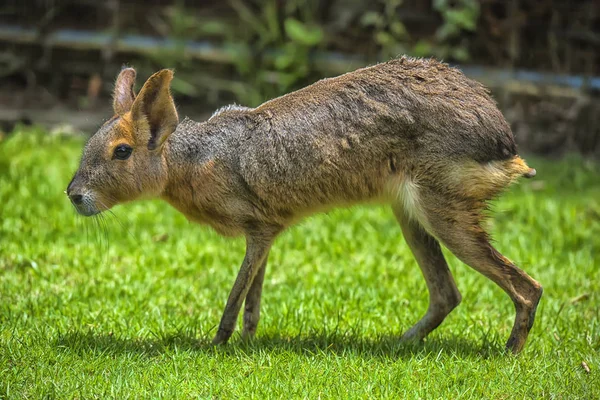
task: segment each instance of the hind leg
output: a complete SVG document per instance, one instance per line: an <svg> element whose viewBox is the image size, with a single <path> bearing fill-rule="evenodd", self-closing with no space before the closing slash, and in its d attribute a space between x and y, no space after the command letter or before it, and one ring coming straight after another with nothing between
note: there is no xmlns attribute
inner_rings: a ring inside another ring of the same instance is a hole
<svg viewBox="0 0 600 400"><path fill-rule="evenodd" d="M394 207L394 213L401 226L404 237L415 257L425 279L429 293L429 306L425 315L409 330L402 337L402 341L414 341L421 340L442 323L445 318L461 301L461 296L452 276L437 240L429 234L425 230L418 222L408 217L404 211L398 207Z"/></svg>
<svg viewBox="0 0 600 400"><path fill-rule="evenodd" d="M243 326L242 337L248 339L254 336L255 334L260 317L260 309L261 297L267 262L266 257L254 278L254 279L246 296L243 319Z"/></svg>
<svg viewBox="0 0 600 400"><path fill-rule="evenodd" d="M542 295L543 290L540 284L502 255L490 244L488 235L481 227L481 204L478 209L472 202L470 207L468 200L458 203L454 201L445 201L438 193L437 195L424 196L422 203L428 226L432 234L437 238L454 254L463 262L492 280L509 295L515 306L516 315L511 334L506 347L514 353L520 352L525 344L529 332L534 322L536 309Z"/></svg>

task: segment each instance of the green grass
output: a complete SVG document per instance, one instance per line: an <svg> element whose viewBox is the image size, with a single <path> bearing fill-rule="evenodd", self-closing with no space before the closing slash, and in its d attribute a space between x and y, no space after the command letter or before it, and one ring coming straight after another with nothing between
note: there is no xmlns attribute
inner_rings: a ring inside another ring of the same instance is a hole
<svg viewBox="0 0 600 400"><path fill-rule="evenodd" d="M496 203L490 225L499 249L544 285L545 290L527 346L519 358L503 352L515 316L511 301L498 287L446 253L464 301L423 344L403 345L396 339L425 313L428 298L424 281L389 209L363 206L312 217L279 237L271 253L263 297L262 318L255 342L241 343L238 331L227 346L213 347L209 344L244 253L243 239L223 239L206 227L191 224L169 206L156 200L120 206L101 220L78 218L63 192L77 166L82 139L46 136L33 130L22 130L0 142L0 398L160 398L461 398L596 398L600 397L600 166L574 157L560 161L528 160L538 171L537 179L521 181Z"/></svg>

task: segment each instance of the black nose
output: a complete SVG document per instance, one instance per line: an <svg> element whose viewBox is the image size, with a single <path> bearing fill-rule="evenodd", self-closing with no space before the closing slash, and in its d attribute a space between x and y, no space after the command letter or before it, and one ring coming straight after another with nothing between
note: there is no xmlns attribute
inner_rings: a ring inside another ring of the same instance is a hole
<svg viewBox="0 0 600 400"><path fill-rule="evenodd" d="M83 201L83 196L78 194L70 194L69 197L73 203L73 204L78 205L80 205Z"/></svg>

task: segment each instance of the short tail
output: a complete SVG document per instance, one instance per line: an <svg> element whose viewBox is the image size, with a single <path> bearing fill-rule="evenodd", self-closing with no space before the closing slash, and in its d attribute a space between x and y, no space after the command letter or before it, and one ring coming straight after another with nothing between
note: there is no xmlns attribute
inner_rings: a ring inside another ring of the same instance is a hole
<svg viewBox="0 0 600 400"><path fill-rule="evenodd" d="M523 159L518 156L516 156L507 162L506 168L518 176L522 176L526 178L531 178L535 177L537 173L535 169L529 167Z"/></svg>
<svg viewBox="0 0 600 400"><path fill-rule="evenodd" d="M529 167L523 159L518 156L512 158L507 160L497 161L482 164L473 162L468 162L459 166L455 166L449 176L458 190L458 192L468 197L477 199L483 201L490 200L495 197L520 177L533 178L536 174L536 170Z"/></svg>
<svg viewBox="0 0 600 400"><path fill-rule="evenodd" d="M529 170L525 173L522 175L526 178L531 178L535 177L537 173L535 169L533 168L529 168Z"/></svg>

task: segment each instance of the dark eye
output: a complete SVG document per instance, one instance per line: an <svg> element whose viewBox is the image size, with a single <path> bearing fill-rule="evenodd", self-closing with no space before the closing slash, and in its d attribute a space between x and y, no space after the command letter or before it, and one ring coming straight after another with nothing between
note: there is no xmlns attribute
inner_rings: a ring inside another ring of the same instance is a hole
<svg viewBox="0 0 600 400"><path fill-rule="evenodd" d="M133 149L129 146L124 144L121 144L116 147L114 151L114 158L121 160L126 160L131 154Z"/></svg>

